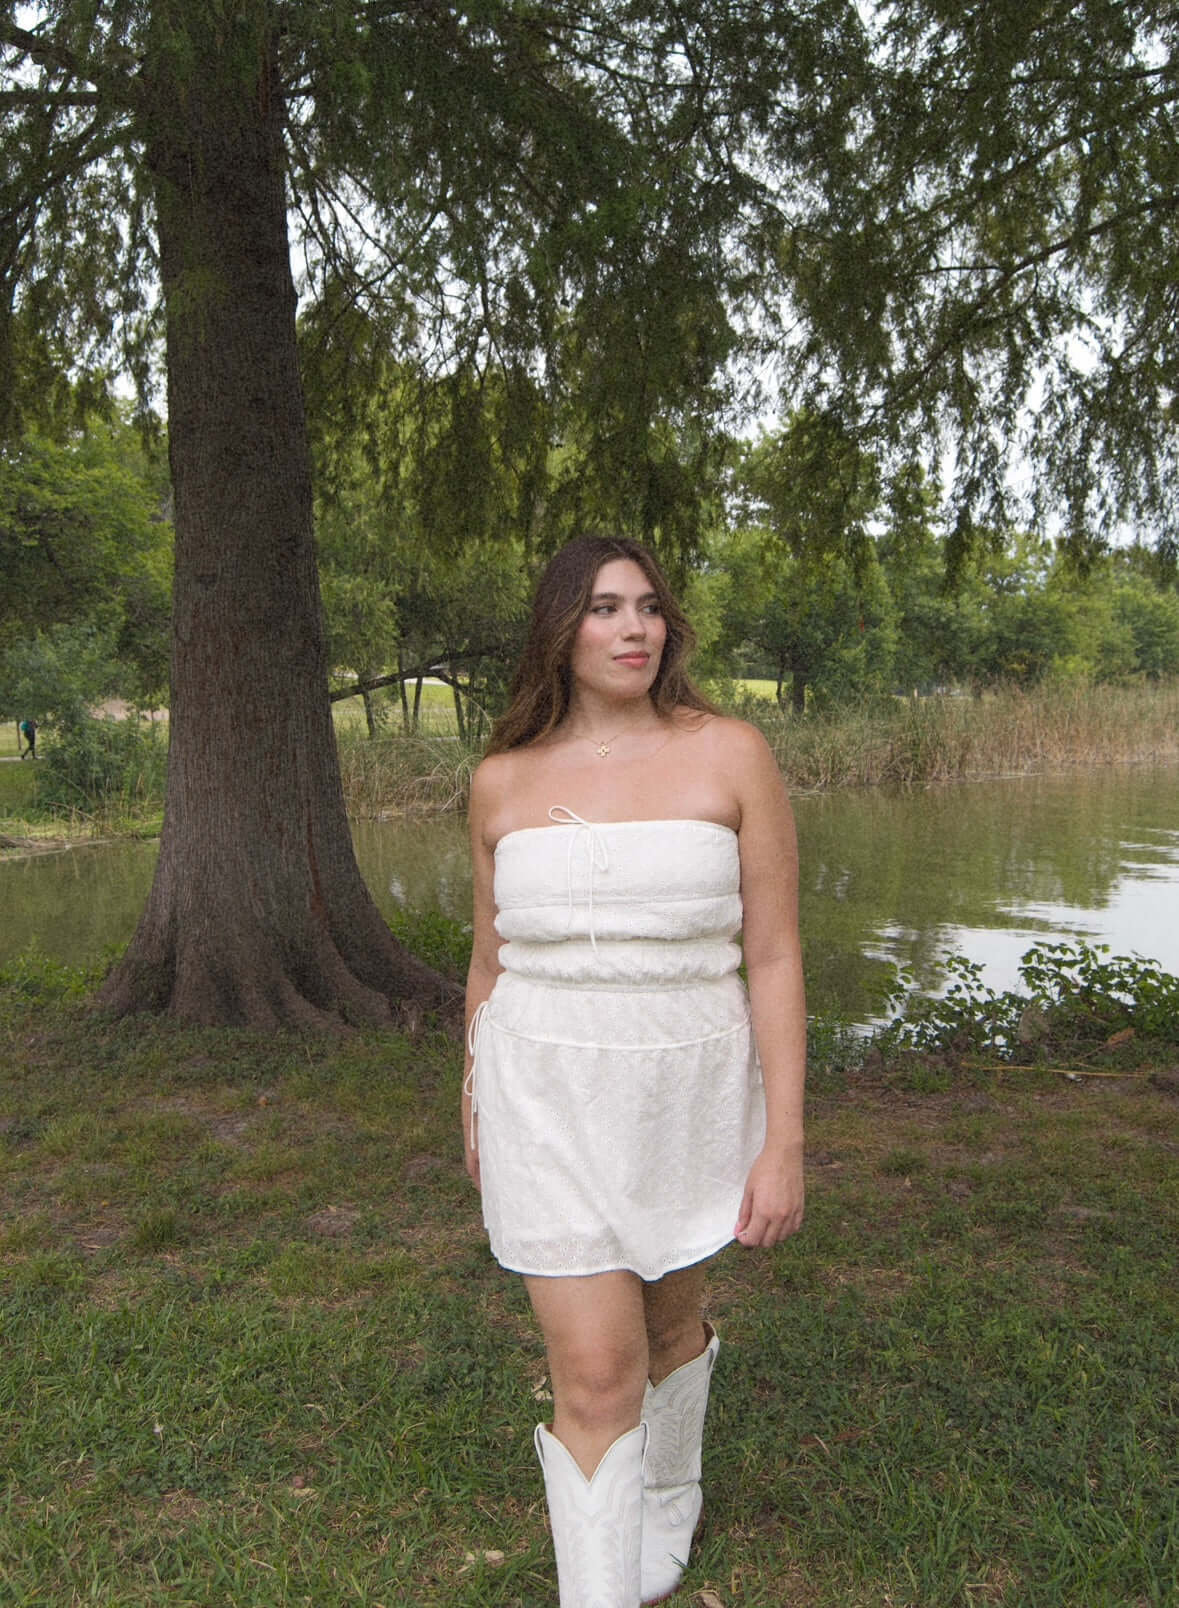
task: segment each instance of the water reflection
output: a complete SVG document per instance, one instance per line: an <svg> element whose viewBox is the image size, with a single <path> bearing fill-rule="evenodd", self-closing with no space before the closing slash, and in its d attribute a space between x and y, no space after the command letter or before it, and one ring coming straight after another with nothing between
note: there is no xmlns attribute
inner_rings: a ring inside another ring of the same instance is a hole
<svg viewBox="0 0 1179 1608"><path fill-rule="evenodd" d="M0 863L0 960L5 960L36 943L45 952L69 964L85 965L131 937L151 884L158 850L157 843L121 840L113 843L81 844L73 848Z"/></svg>
<svg viewBox="0 0 1179 1608"><path fill-rule="evenodd" d="M876 790L796 799L803 870L801 900L810 1008L863 1021L875 1015L900 964L929 992L941 985L943 953L954 949L981 963L992 988L1013 984L1021 955L1038 939L1079 938L1150 958L1179 973L1179 770L1169 767L1010 780L899 794ZM131 935L150 884L156 851L154 844L118 843L0 864L0 960L19 952L33 940L65 961L84 962ZM465 921L469 910L470 878L465 822L458 816L415 822L358 823L353 832L361 867L380 907L434 907Z"/></svg>
<svg viewBox="0 0 1179 1608"><path fill-rule="evenodd" d="M1020 957L1036 940L1078 939L1159 960L1168 969L1179 972L1179 899L1179 808L1174 767L1017 779L900 794L879 792L797 799L803 871L803 927L812 997L857 1016L872 1016L897 964L911 972L923 990L936 991L942 980L941 957L952 949L982 964L988 985L1000 990L1016 982ZM846 975L850 954L862 961L850 983Z"/></svg>
<svg viewBox="0 0 1179 1608"><path fill-rule="evenodd" d="M462 815L448 815L422 821L358 822L353 825L353 838L359 864L378 907L386 914L400 905L412 909L437 909L456 920L469 921L471 900L471 871L466 820Z"/></svg>

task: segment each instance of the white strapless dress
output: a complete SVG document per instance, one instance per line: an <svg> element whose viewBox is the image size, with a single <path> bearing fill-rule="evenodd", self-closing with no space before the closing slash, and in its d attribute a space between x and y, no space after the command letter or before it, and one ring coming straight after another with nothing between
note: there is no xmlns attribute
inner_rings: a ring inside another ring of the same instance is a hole
<svg viewBox="0 0 1179 1608"><path fill-rule="evenodd" d="M494 885L502 974L472 1023L473 1075L484 1218L494 1256L506 1267L526 1274L569 1276L629 1268L647 1281L711 1255L731 1239L747 1175L765 1137L764 1096L744 988L737 973L741 919L737 838L730 829L696 819L591 824L556 806L553 826L512 831L496 847Z"/></svg>

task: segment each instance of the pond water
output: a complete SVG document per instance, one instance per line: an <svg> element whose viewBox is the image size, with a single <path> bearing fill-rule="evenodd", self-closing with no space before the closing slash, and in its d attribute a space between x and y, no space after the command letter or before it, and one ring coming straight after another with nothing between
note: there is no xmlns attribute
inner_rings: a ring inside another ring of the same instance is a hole
<svg viewBox="0 0 1179 1608"><path fill-rule="evenodd" d="M982 964L985 981L998 990L1016 983L1020 956L1036 941L1079 940L1153 960L1179 974L1179 768L1115 769L899 792L880 789L796 798L802 864L801 910L810 1010L861 1022L875 1018L898 965L907 969L926 993L943 985L945 952L956 951ZM130 937L151 882L156 845L123 841L0 864L0 962L36 942L46 953L79 964ZM404 902L466 919L471 891L465 822L457 816L422 821L356 824L357 858L378 903L387 911Z"/></svg>

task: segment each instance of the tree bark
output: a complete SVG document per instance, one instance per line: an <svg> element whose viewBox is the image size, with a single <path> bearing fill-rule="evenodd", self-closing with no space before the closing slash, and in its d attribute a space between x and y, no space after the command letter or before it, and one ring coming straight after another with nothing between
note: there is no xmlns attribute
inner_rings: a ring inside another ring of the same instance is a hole
<svg viewBox="0 0 1179 1608"><path fill-rule="evenodd" d="M805 670L794 668L792 672L791 702L792 712L796 715L803 716L806 712L806 693L809 679Z"/></svg>
<svg viewBox="0 0 1179 1608"><path fill-rule="evenodd" d="M166 314L169 424L176 530L170 745L163 837L153 887L132 944L102 990L102 1003L115 1012L162 1011L194 1023L293 1026L392 1022L409 1007L453 1009L457 990L396 945L358 873L345 812L332 724L312 525L310 469L295 339L296 301L289 260L274 27L268 0L228 9L191 4L152 11L157 36L145 70L144 144L154 184Z"/></svg>
<svg viewBox="0 0 1179 1608"><path fill-rule="evenodd" d="M457 681L452 679L450 683L455 714L457 730L461 741L466 742L468 736L461 693Z"/></svg>
<svg viewBox="0 0 1179 1608"><path fill-rule="evenodd" d="M399 642L397 651L398 661L398 685L402 716L402 729L407 735L410 731L410 714L405 677L402 671L403 657L401 644Z"/></svg>

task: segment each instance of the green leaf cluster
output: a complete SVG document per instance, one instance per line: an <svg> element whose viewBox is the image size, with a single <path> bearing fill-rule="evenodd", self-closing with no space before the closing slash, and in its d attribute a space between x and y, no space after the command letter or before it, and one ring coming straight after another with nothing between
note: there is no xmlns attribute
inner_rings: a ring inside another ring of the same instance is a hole
<svg viewBox="0 0 1179 1608"><path fill-rule="evenodd" d="M142 702L163 701L167 685L172 539L165 472L161 459L146 452L139 432L117 415L109 420L94 418L59 441L34 430L0 448L0 628L7 642L2 702L10 710L50 717L76 705L115 694Z"/></svg>
<svg viewBox="0 0 1179 1608"><path fill-rule="evenodd" d="M1064 943L1035 944L1023 957L1019 969L1022 988L997 993L982 982L982 966L959 955L946 956L945 967L952 980L939 998L910 998L881 1037L885 1046L931 1052L989 1052L1011 1060L1050 1053L1065 1047L1073 1054L1106 1046L1117 1036L1133 1036L1166 1044L1179 1043L1179 979L1163 971L1157 963L1134 956L1110 956L1108 946Z"/></svg>

